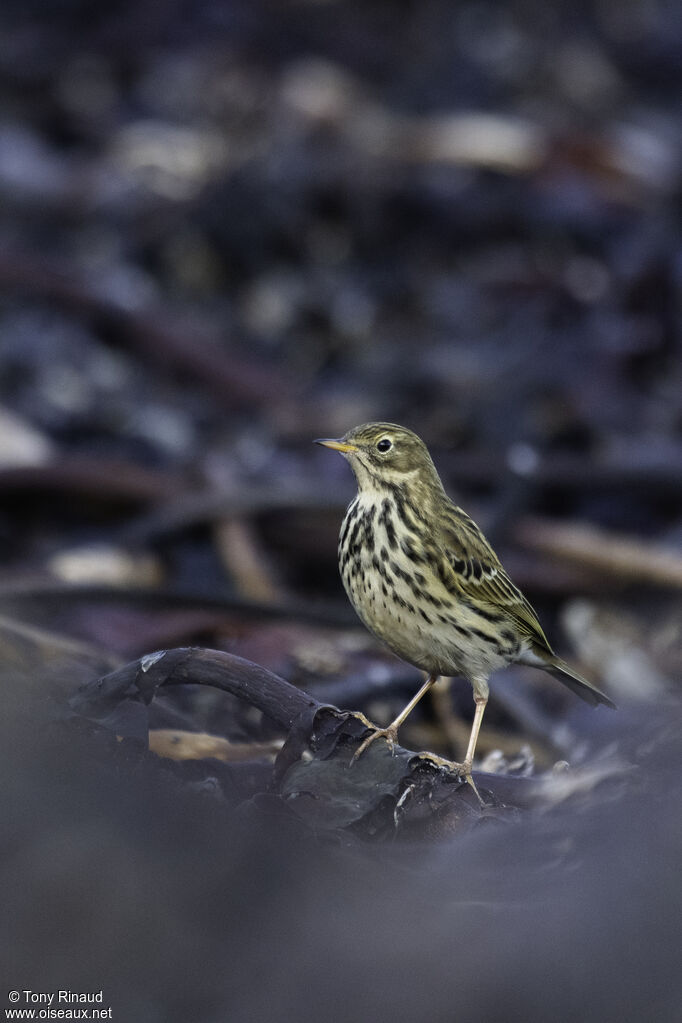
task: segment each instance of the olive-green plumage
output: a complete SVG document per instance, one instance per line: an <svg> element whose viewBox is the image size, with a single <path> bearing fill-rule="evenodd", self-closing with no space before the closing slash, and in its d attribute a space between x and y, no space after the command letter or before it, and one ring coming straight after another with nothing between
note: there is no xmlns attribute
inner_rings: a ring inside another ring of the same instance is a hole
<svg viewBox="0 0 682 1023"><path fill-rule="evenodd" d="M463 769L468 775L488 692L488 678L492 672L516 661L545 669L589 704L615 705L601 692L554 654L531 605L511 580L489 543L474 521L448 498L426 447L416 434L393 423L369 423L351 430L341 439L318 442L339 451L348 459L358 482L358 493L347 509L339 540L339 562L342 579L351 602L362 621L398 655L426 672L429 677L418 698L438 676L464 675L471 682L478 708ZM389 728L377 732L395 740L397 728L415 704L416 697Z"/></svg>

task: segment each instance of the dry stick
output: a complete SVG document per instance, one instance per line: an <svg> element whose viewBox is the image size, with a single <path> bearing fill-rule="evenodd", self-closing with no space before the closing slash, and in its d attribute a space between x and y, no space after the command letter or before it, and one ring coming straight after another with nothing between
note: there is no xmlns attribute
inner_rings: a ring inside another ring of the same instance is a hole
<svg viewBox="0 0 682 1023"><path fill-rule="evenodd" d="M514 538L528 548L628 581L677 588L682 587L682 557L676 552L636 538L613 536L593 526L579 523L560 523L540 518L528 517L522 519L514 530Z"/></svg>
<svg viewBox="0 0 682 1023"><path fill-rule="evenodd" d="M176 760L200 759L213 758L228 763L237 763L276 755L282 747L282 740L258 743L237 743L209 733L200 733L179 729L150 729L149 734L149 749L161 757Z"/></svg>
<svg viewBox="0 0 682 1023"><path fill-rule="evenodd" d="M249 519L236 517L226 518L216 524L213 531L217 550L223 564L233 580L240 595L248 599L270 603L278 603L284 599L283 591L276 581L267 555Z"/></svg>

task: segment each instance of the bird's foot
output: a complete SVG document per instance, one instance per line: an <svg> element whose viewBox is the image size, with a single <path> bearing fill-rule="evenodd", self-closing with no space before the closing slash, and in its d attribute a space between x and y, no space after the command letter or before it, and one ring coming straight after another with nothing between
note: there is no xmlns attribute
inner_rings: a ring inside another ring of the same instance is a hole
<svg viewBox="0 0 682 1023"><path fill-rule="evenodd" d="M485 805L483 800L472 777L472 762L466 760L461 763L448 760L437 755L427 752L423 752L420 756L431 761L435 764L461 776L465 782L469 784L473 790L481 806Z"/></svg>
<svg viewBox="0 0 682 1023"><path fill-rule="evenodd" d="M398 728L390 726L383 728L376 728L372 726L374 730L371 733L361 744L355 752L351 761L351 765L356 762L363 752L378 738L385 738L392 752L394 746L397 742Z"/></svg>

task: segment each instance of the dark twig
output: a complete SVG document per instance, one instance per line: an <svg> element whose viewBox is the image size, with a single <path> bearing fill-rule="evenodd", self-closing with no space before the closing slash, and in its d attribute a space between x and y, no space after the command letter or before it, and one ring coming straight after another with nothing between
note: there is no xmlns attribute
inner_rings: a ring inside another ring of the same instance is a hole
<svg viewBox="0 0 682 1023"><path fill-rule="evenodd" d="M287 730L305 710L321 708L323 705L276 675L254 663L225 652L201 648L177 648L155 653L129 663L101 678L84 686L72 700L72 708L85 716L99 719L107 716L124 700L149 705L161 687L185 684L208 685L245 700L262 711L271 720Z"/></svg>
<svg viewBox="0 0 682 1023"><path fill-rule="evenodd" d="M169 497L187 486L181 476L170 473L147 469L135 464L121 460L94 459L82 456L72 457L61 456L46 466L6 468L0 469L0 493L3 497L42 494L64 494L70 497L94 500L107 504L120 502L135 505L150 504Z"/></svg>

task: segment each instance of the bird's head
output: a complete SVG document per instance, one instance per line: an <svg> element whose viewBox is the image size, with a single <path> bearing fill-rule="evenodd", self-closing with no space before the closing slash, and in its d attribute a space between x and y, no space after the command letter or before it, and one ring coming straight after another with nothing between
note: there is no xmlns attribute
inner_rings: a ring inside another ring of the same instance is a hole
<svg viewBox="0 0 682 1023"><path fill-rule="evenodd" d="M441 490L441 482L425 444L415 433L399 425L381 422L364 424L348 431L341 439L320 439L315 442L340 452L348 460L355 475L360 489L382 489L382 485L407 487L436 486Z"/></svg>

